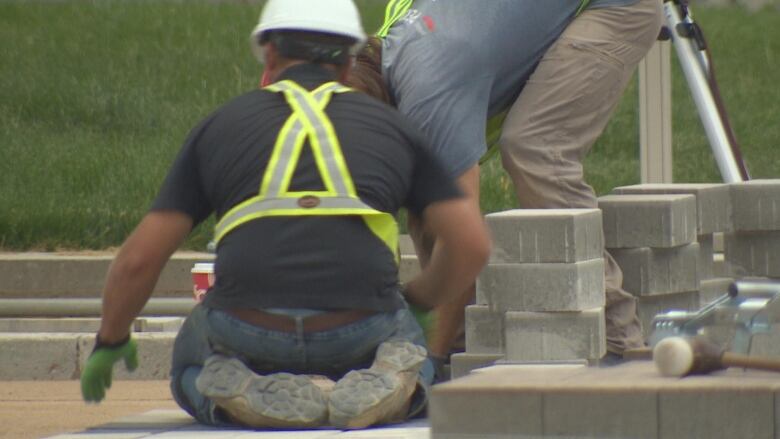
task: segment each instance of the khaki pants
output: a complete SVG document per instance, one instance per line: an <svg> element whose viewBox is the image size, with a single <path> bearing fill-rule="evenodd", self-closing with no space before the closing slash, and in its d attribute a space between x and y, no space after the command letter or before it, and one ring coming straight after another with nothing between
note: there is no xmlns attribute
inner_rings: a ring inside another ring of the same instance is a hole
<svg viewBox="0 0 780 439"><path fill-rule="evenodd" d="M548 50L508 114L500 141L503 165L514 183L521 208L597 208L595 191L584 181L582 161L605 127L637 65L656 40L661 26L662 14L660 0L641 0L630 6L586 10L570 24L559 39ZM641 326L636 314L636 298L622 289L622 271L605 250L607 347L610 352L621 353L624 349L643 346Z"/></svg>

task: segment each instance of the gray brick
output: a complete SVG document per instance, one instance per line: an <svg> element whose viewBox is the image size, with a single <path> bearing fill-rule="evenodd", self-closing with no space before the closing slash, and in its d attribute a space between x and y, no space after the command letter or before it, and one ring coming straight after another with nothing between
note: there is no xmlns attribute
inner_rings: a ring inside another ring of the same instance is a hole
<svg viewBox="0 0 780 439"><path fill-rule="evenodd" d="M724 256L726 261L730 264L732 271L736 277L757 276L780 277L780 231L758 231L754 232L738 232L725 234L725 247Z"/></svg>
<svg viewBox="0 0 780 439"><path fill-rule="evenodd" d="M653 248L645 247L629 249L609 249L609 251L623 271L623 288L633 294L639 296L665 294L697 290L699 286L698 270L700 249L698 242L677 247L669 248Z"/></svg>
<svg viewBox="0 0 780 439"><path fill-rule="evenodd" d="M33 334L15 333L1 333L0 338L0 378L7 380L66 380L78 378L79 374L77 367L77 334L38 333Z"/></svg>
<svg viewBox="0 0 780 439"><path fill-rule="evenodd" d="M499 312L491 311L487 305L471 305L466 307L465 314L465 342L466 352L478 354L503 354L504 348L504 336L503 313Z"/></svg>
<svg viewBox="0 0 780 439"><path fill-rule="evenodd" d="M122 363L116 365L114 369L114 379L123 380L156 380L169 378L172 359L173 344L176 336L176 332L162 332L158 333L136 333L132 335L137 342L139 366L134 372L128 372ZM94 335L90 334L79 337L78 342L78 363L81 371L84 366L88 357L94 346Z"/></svg>
<svg viewBox="0 0 780 439"><path fill-rule="evenodd" d="M487 375L480 381L490 380L491 373L485 372L435 386L432 391L428 411L431 428L431 438L441 439L514 438L544 438L542 427L542 397L539 393L507 392L502 382L498 381L493 384L481 383L475 386L469 384L475 375Z"/></svg>
<svg viewBox="0 0 780 439"><path fill-rule="evenodd" d="M506 360L511 361L551 361L601 358L606 352L604 308L596 308L579 312L518 312L510 311L505 314L505 330Z"/></svg>
<svg viewBox="0 0 780 439"><path fill-rule="evenodd" d="M641 322L645 336L649 336L652 330L651 321L657 314L664 313L671 310L694 311L699 309L699 291L693 291L687 292L650 296L641 296L637 298L637 313Z"/></svg>
<svg viewBox="0 0 780 439"><path fill-rule="evenodd" d="M727 232L733 229L731 213L730 192L728 184L690 183L681 184L673 183L667 184L662 183L658 184L646 184L618 187L612 191L616 194L688 194L696 196L697 216L697 234L711 234L715 232Z"/></svg>
<svg viewBox="0 0 780 439"><path fill-rule="evenodd" d="M696 238L699 245L698 268L698 273L700 281L714 277L714 241L713 234L706 235L700 235Z"/></svg>
<svg viewBox="0 0 780 439"><path fill-rule="evenodd" d="M657 407L657 398L653 393L624 391L584 392L569 392L551 393L544 396L543 410L546 414L544 426L545 437L558 438L598 438L613 439L666 437L657 435L658 428Z"/></svg>
<svg viewBox="0 0 780 439"><path fill-rule="evenodd" d="M664 392L659 395L659 414L660 422L659 437L666 439L715 438L729 439L733 438L774 439L774 394L772 390L747 389L737 390L733 388L720 390L713 388L691 392L690 385L695 384L696 377L689 377L689 388L687 392Z"/></svg>
<svg viewBox="0 0 780 439"><path fill-rule="evenodd" d="M492 365L498 361L504 358L504 354L477 354L466 352L452 354L450 359L451 363L451 378L454 379L462 377L470 373L472 370Z"/></svg>
<svg viewBox="0 0 780 439"><path fill-rule="evenodd" d="M734 231L755 231L780 230L780 179L772 180L752 180L745 182L731 184L731 189L734 227Z"/></svg>
<svg viewBox="0 0 780 439"><path fill-rule="evenodd" d="M599 206L602 210L605 244L606 248L661 247L673 247L696 242L696 203L694 195L608 195L598 198Z"/></svg>
<svg viewBox="0 0 780 439"><path fill-rule="evenodd" d="M576 311L604 306L604 268L603 259L596 259L587 261L567 264L489 264L482 272L477 281L478 303L487 304L495 311L515 310L520 311Z"/></svg>
<svg viewBox="0 0 780 439"><path fill-rule="evenodd" d="M603 249L603 236L601 220L601 211L597 209L517 209L486 215L486 223L490 230L494 244L490 262L499 263L569 263L601 258Z"/></svg>

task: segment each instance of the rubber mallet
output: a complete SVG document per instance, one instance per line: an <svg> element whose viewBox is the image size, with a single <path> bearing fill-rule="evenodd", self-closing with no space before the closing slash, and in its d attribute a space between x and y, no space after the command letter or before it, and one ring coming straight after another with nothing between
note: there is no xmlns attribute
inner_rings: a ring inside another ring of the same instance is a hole
<svg viewBox="0 0 780 439"><path fill-rule="evenodd" d="M667 337L658 342L653 349L653 359L657 369L663 376L678 377L694 374L705 374L713 371L720 370L730 367L737 367L780 372L780 358L753 357L745 355L728 352L723 348L702 337Z"/></svg>

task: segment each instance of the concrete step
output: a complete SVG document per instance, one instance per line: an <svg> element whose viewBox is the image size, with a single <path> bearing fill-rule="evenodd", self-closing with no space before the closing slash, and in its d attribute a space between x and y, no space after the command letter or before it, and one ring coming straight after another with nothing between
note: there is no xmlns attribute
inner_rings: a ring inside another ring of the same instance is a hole
<svg viewBox="0 0 780 439"><path fill-rule="evenodd" d="M75 298L100 297L108 268L114 256L111 252L66 252L64 253L8 253L0 254L0 298ZM208 262L213 260L213 255L207 253L185 252L177 252L170 260L161 274L154 291L155 296L192 297L193 291L190 271L196 262Z"/></svg>
<svg viewBox="0 0 780 439"><path fill-rule="evenodd" d="M0 299L87 298L100 298L109 266L115 255L113 252L85 251L87 252L64 252L48 253L38 252L16 253L0 253ZM215 256L211 253L182 251L174 254L163 270L154 290L154 297L192 298L193 286L191 270L196 262L213 262ZM408 235L400 235L399 244L402 259L399 273L402 282L409 281L419 270L412 242Z"/></svg>
<svg viewBox="0 0 780 439"><path fill-rule="evenodd" d="M0 377L6 380L58 380L77 379L94 343L94 335L99 327L102 308L101 293L108 268L115 255L110 252L62 252L58 253L0 253L0 368ZM208 253L178 252L171 259L164 269L152 297L133 326L134 336L138 343L140 364L136 372L128 373L122 365L115 367L115 378L137 380L168 379L173 342L185 317L197 303L193 298L193 285L190 271L195 263L213 261L214 256ZM408 281L420 271L411 240L407 235L402 235L399 241L402 256L399 277L402 282Z"/></svg>
<svg viewBox="0 0 780 439"><path fill-rule="evenodd" d="M100 317L80 317L74 318L70 317L58 318L24 318L0 318L0 333L49 333L53 332L64 333L96 333L100 326ZM152 332L179 331L185 317L141 317L136 319L133 325L134 332Z"/></svg>
<svg viewBox="0 0 780 439"><path fill-rule="evenodd" d="M102 299L98 298L35 298L31 299L17 298L0 299L0 317L96 317L101 315L102 305ZM141 316L187 316L196 303L192 297L178 298L174 297L152 297L141 312Z"/></svg>
<svg viewBox="0 0 780 439"><path fill-rule="evenodd" d="M27 380L61 380L78 379L85 363L94 346L95 332L38 332L32 333L0 332L0 377L6 381ZM138 346L139 366L134 372L130 373L121 364L114 367L114 379L145 380L168 379L173 345L177 331L151 331L133 333Z"/></svg>

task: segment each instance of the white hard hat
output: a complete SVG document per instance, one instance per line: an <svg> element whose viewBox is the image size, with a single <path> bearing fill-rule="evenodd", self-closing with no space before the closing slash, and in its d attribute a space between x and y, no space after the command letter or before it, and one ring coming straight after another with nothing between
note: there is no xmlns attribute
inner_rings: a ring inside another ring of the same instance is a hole
<svg viewBox="0 0 780 439"><path fill-rule="evenodd" d="M366 41L366 35L362 27L360 16L357 8L352 0L268 0L261 14L258 24L251 33L252 49L256 57L262 61L262 52L260 48L259 37L264 32L272 30L297 30L327 33L354 38L358 47Z"/></svg>

